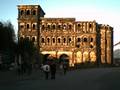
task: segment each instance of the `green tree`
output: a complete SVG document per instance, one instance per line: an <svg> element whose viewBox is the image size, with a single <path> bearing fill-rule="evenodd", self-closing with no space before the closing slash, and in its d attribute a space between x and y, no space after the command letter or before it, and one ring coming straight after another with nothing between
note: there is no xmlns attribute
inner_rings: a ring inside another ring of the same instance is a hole
<svg viewBox="0 0 120 90"><path fill-rule="evenodd" d="M0 47L0 51L7 51L5 50L9 51L7 50L13 51L14 50L13 47L14 49L15 39L15 34L13 26L11 23L12 22L4 22L6 23L0 22L0 43L1 41Z"/></svg>
<svg viewBox="0 0 120 90"><path fill-rule="evenodd" d="M14 50L15 44L15 38L16 40L15 35L14 28L12 24L10 24L12 23L8 21L6 22L1 22L0 20L0 53L2 57L2 62L5 63L9 64L14 61L14 56L15 48Z"/></svg>
<svg viewBox="0 0 120 90"><path fill-rule="evenodd" d="M33 42L26 38L23 39L18 41L17 47L16 51L18 55L19 53L22 57L22 62L26 62L28 64L33 64L37 62L39 62L40 56L39 52L37 48L34 44Z"/></svg>

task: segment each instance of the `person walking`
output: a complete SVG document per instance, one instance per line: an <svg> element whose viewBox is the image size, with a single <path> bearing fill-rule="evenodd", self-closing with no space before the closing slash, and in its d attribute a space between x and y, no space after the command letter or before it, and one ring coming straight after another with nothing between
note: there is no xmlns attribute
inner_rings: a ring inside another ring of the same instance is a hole
<svg viewBox="0 0 120 90"><path fill-rule="evenodd" d="M63 68L64 76L67 72L67 64L65 63L63 63Z"/></svg>
<svg viewBox="0 0 120 90"><path fill-rule="evenodd" d="M50 69L51 75L51 79L55 79L56 73L56 66L55 62L52 62L51 66L50 64L51 71Z"/></svg>
<svg viewBox="0 0 120 90"><path fill-rule="evenodd" d="M45 79L48 80L49 76L50 69L50 65L46 63L47 64L43 65L43 70L45 74Z"/></svg>
<svg viewBox="0 0 120 90"><path fill-rule="evenodd" d="M64 72L63 67L63 63L60 63L59 66L59 71L60 75L63 75L63 70Z"/></svg>

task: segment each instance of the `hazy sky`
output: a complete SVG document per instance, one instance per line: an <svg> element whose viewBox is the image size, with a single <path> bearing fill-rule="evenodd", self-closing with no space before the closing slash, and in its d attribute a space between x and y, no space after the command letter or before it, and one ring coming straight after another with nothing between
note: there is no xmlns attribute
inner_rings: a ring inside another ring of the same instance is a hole
<svg viewBox="0 0 120 90"><path fill-rule="evenodd" d="M76 18L77 21L91 21L95 20L100 24L107 24L113 27L114 29L114 43L120 41L120 22L119 24L120 18L120 0L1 0L0 3L0 19L1 21L5 21L7 20L11 21L15 28L15 29L17 33L17 17L18 13L17 9L17 5L24 4L37 4L41 5L41 6L45 12L46 13L45 17L71 17ZM113 49L120 48L120 44L119 46L117 46Z"/></svg>

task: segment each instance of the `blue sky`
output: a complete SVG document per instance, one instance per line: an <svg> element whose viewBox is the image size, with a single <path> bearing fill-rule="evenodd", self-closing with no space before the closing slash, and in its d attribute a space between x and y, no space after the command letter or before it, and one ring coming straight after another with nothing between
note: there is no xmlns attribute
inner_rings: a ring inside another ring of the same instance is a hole
<svg viewBox="0 0 120 90"><path fill-rule="evenodd" d="M99 23L105 24L109 24L110 26L114 27L114 43L118 43L116 42L120 41L120 27L119 23L120 19L120 0L1 0L0 5L0 21L7 21L7 20L11 21L14 26L14 27L17 33L17 15L18 13L17 9L17 5L24 4L37 4L41 5L41 6L45 12L46 13L45 17L72 17L76 18L77 21L91 21L95 20ZM114 47L114 49L120 48L120 44L119 46Z"/></svg>

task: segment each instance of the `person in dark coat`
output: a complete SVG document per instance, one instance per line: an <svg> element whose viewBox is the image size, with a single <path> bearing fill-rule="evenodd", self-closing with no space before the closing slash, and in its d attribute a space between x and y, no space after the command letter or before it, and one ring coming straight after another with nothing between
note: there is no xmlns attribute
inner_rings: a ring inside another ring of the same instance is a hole
<svg viewBox="0 0 120 90"><path fill-rule="evenodd" d="M64 62L63 66L64 76L67 72L67 64L65 63Z"/></svg>
<svg viewBox="0 0 120 90"><path fill-rule="evenodd" d="M51 65L50 64L51 71L50 69L51 75L51 79L55 79L56 73L56 65L53 61Z"/></svg>

